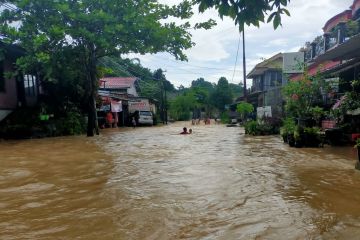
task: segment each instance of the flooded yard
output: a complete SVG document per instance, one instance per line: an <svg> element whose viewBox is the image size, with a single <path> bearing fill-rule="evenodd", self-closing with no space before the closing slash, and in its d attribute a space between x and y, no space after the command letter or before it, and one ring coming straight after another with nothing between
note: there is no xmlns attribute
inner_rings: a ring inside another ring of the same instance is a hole
<svg viewBox="0 0 360 240"><path fill-rule="evenodd" d="M99 137L87 138L83 136L21 141L0 142L0 239L291 239L360 239L360 172L355 170L356 151L350 147L344 148L294 149L282 143L280 137L246 137L241 128L228 128L222 125L195 126L193 135L178 135L185 123L178 123L161 127L127 129L107 129Z"/></svg>

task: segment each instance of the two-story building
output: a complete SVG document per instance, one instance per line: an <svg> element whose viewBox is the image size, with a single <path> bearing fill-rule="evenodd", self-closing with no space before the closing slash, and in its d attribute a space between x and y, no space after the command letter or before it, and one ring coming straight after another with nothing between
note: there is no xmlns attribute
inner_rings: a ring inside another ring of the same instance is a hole
<svg viewBox="0 0 360 240"><path fill-rule="evenodd" d="M335 98L340 97L343 92L349 90L351 81L360 78L360 0L354 0L354 1L350 8L336 15L327 21L323 28L323 35L317 37L314 41L307 43L304 49L305 55L304 59L307 66L308 72L309 75L313 75L320 71L322 73L329 79L334 82L335 87L337 94ZM292 81L301 78L302 74L294 74L290 78Z"/></svg>
<svg viewBox="0 0 360 240"><path fill-rule="evenodd" d="M248 79L252 79L252 85L247 97L247 101L253 105L258 112L262 112L267 116L280 117L282 114L283 98L281 93L281 89L283 85L287 82L282 72L283 60L283 53L278 53L272 57L256 65L247 76Z"/></svg>

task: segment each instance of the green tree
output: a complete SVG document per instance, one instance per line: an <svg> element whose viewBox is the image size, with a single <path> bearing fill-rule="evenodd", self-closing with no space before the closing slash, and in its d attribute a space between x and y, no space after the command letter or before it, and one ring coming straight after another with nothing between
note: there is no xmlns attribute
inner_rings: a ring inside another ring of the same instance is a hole
<svg viewBox="0 0 360 240"><path fill-rule="evenodd" d="M220 17L228 16L233 19L236 25L239 25L240 30L242 30L245 24L250 25L259 26L260 22L265 22L265 16L268 15L267 22L272 22L275 29L281 24L281 15L284 14L290 16L290 14L286 8L285 8L291 0L256 0L251 1L247 0L194 0L194 4L199 4L199 9L201 13L210 8L214 8L217 9Z"/></svg>
<svg viewBox="0 0 360 240"><path fill-rule="evenodd" d="M196 80L192 81L191 86L192 87L196 87L204 89L209 92L212 92L214 89L214 84L211 84L213 83L207 81L203 78L199 78Z"/></svg>
<svg viewBox="0 0 360 240"><path fill-rule="evenodd" d="M246 102L242 102L238 104L237 105L236 111L240 114L240 115L243 121L244 120L245 120L246 115L250 113L254 112L254 108L252 104Z"/></svg>
<svg viewBox="0 0 360 240"><path fill-rule="evenodd" d="M17 42L28 51L28 56L19 61L19 68L25 70L30 67L44 70L43 76L46 81L54 78L53 72L59 63L54 64L54 56L62 55L65 50L71 52L71 57L79 59L79 64L72 68L80 68L86 85L85 90L88 106L88 127L87 132L88 136L93 136L96 123L95 97L97 90L99 73L97 67L99 59L105 56L132 53L154 53L164 51L171 53L176 59L187 60L183 50L190 48L193 44L189 33L190 23L186 21L180 25L170 22L163 23L162 20L172 17L184 19L188 19L192 15L191 4L185 1L179 5L170 7L159 3L155 0L124 0L120 2L115 0L85 0L81 1L63 0L56 1L50 0L35 1L23 0L0 0L1 3L13 4L11 8L2 11L0 18L1 32L8 42ZM13 27L15 23L21 23L18 28ZM208 27L212 24L205 26L198 25L194 27Z"/></svg>
<svg viewBox="0 0 360 240"><path fill-rule="evenodd" d="M190 116L190 112L196 107L196 100L193 94L186 94L181 95L170 101L170 115L173 119L181 121L188 120L189 120Z"/></svg>
<svg viewBox="0 0 360 240"><path fill-rule="evenodd" d="M216 84L215 91L212 93L211 98L212 104L215 106L222 112L225 110L225 105L231 104L233 102L233 98L232 91L228 82L226 78L225 77L221 77L218 81L217 86Z"/></svg>
<svg viewBox="0 0 360 240"><path fill-rule="evenodd" d="M320 73L318 73L314 76L310 76L305 72L304 76L299 80L294 81L290 81L282 90L284 96L286 101L285 109L288 117L302 118L307 117L311 117L314 112L314 107L319 106L323 104L322 96L327 94L330 90L329 84L325 81L324 76Z"/></svg>
<svg viewBox="0 0 360 240"><path fill-rule="evenodd" d="M229 83L230 87L232 91L232 96L236 98L242 96L243 94L243 84L241 83L239 84Z"/></svg>

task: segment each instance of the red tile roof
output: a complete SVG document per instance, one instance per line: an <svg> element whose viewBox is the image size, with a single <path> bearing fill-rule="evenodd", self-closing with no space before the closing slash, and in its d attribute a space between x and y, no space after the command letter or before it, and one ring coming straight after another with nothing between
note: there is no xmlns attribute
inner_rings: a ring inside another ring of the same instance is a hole
<svg viewBox="0 0 360 240"><path fill-rule="evenodd" d="M108 78L104 78L100 79L100 88L112 89L121 88L129 88L133 85L136 83L134 82L138 79L135 77L106 77Z"/></svg>

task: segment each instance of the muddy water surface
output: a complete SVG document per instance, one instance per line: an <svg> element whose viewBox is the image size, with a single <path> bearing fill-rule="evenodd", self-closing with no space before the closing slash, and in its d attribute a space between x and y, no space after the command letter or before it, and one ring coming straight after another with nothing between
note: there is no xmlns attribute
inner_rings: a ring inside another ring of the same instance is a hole
<svg viewBox="0 0 360 240"><path fill-rule="evenodd" d="M110 129L103 131L102 136L93 138L76 137L4 142L0 142L0 239L360 239L360 173L354 170L355 152L352 148L294 149L283 144L278 137L244 137L242 128L227 128L221 125L195 126L193 135L178 135L184 123L179 123L163 127L128 129Z"/></svg>

